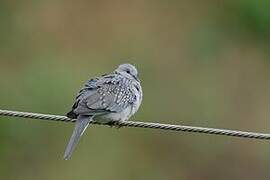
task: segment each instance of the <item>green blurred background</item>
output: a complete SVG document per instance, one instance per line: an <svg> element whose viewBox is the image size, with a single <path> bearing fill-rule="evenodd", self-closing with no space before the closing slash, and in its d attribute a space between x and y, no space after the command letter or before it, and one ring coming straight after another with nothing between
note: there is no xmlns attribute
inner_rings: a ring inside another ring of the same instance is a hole
<svg viewBox="0 0 270 180"><path fill-rule="evenodd" d="M270 81L270 0L264 0L168 0L128 1L118 0L112 1L96 0L92 1L52 0L20 1L1 0L0 5L0 108L5 109L56 114L64 115L70 109L77 91L88 78L111 71L121 63L128 62L138 66L144 92L143 104L133 120L223 128L265 132L270 132ZM73 129L73 124L0 117L0 180L27 180L31 179L48 180L84 180L88 179L107 180L136 180L140 179L155 180L210 180L214 179L225 180L232 179L259 180L270 179L270 142L235 138L197 134L168 132L155 130L128 128L117 129L100 126L94 126L88 129L70 161L64 161L62 157L66 145Z"/></svg>

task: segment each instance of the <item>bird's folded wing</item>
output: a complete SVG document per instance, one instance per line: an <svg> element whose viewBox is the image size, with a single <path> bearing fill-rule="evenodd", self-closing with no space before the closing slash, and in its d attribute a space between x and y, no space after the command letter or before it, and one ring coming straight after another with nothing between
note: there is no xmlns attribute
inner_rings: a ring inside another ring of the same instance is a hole
<svg viewBox="0 0 270 180"><path fill-rule="evenodd" d="M131 89L131 85L126 83L122 78L114 74L106 75L103 77L90 80L86 83L85 88L81 90L74 105L74 112L78 114L90 115L97 114L104 114L114 112L120 112L123 110L134 101L135 96Z"/></svg>
<svg viewBox="0 0 270 180"><path fill-rule="evenodd" d="M105 84L99 88L93 93L88 96L85 100L89 109L96 110L102 110L108 112L119 112L125 109L131 102L132 94L130 90L130 87L122 87L120 88L118 84Z"/></svg>

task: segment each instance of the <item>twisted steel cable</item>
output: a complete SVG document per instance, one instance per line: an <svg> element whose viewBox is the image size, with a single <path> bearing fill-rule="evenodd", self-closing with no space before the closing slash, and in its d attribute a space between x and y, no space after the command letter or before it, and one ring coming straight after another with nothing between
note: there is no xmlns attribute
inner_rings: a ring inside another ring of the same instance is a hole
<svg viewBox="0 0 270 180"><path fill-rule="evenodd" d="M158 123L127 121L123 121L125 122L118 122L114 124L115 126L126 127L148 128L155 129L167 130L176 131L190 132L197 133L213 134L218 135L233 136L235 137L248 138L267 140L270 140L270 134L261 133L249 132L233 130L222 129L208 128L201 127L187 126L180 125L162 124ZM17 117L28 118L44 120L56 121L69 122L74 122L77 120L75 119L71 119L65 116L55 115L37 113L25 112L14 111L6 110L1 110L0 108L0 116L8 116ZM91 124L105 125L99 123L95 121L93 121L89 123L93 123Z"/></svg>

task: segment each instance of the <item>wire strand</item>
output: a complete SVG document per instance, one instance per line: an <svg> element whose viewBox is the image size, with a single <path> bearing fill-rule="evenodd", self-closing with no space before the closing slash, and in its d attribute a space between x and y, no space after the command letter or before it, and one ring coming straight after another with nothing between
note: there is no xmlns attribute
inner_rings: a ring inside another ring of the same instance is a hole
<svg viewBox="0 0 270 180"><path fill-rule="evenodd" d="M270 140L270 134L260 133L242 131L223 129L208 128L200 127L189 126L177 125L165 124L146 122L128 121L124 121L122 122L117 122L113 125L120 127L130 127L145 128L158 129L165 130L178 131L189 132L198 133L211 134L218 135L231 136L245 138L249 138L266 140ZM75 119L71 119L65 116L47 114L35 113L27 112L23 112L7 110L1 110L0 108L0 116L9 116L16 117L29 118L43 120L57 121L68 122L74 122L77 120ZM101 124L95 121L93 121L89 123L101 125L107 125L105 124Z"/></svg>

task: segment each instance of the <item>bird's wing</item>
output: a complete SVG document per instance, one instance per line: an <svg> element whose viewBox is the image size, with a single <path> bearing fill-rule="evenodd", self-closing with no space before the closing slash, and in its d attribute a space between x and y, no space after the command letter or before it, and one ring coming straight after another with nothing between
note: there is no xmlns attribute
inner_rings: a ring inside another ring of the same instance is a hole
<svg viewBox="0 0 270 180"><path fill-rule="evenodd" d="M92 117L90 116L83 116L79 115L77 120L75 124L75 129L74 127L73 133L70 139L65 151L64 158L66 160L70 159L71 155L79 141L80 137L81 137L88 126L90 121L92 120Z"/></svg>
<svg viewBox="0 0 270 180"><path fill-rule="evenodd" d="M67 113L67 117L72 118L77 118L78 114L85 114L83 113L77 113L73 111L78 111L78 107L79 109L79 111L89 111L87 107L82 106L80 105L79 107L79 103L92 92L96 90L97 88L97 83L101 77L97 77L92 79L91 79L86 82L83 87L78 93L75 99L75 101L72 107L72 109L71 111Z"/></svg>
<svg viewBox="0 0 270 180"><path fill-rule="evenodd" d="M72 113L77 115L81 114L82 115L101 115L113 112L119 112L126 108L129 105L134 102L136 97L130 81L124 78L117 74L108 74L110 75L105 75L99 78L92 79L87 82L79 93L74 104L72 108Z"/></svg>
<svg viewBox="0 0 270 180"><path fill-rule="evenodd" d="M119 112L123 110L129 105L133 102L134 102L135 94L132 90L132 82L129 80L118 75L111 75L103 78L101 81L97 82L98 86L97 90L93 93L89 94L85 100L86 103L88 108L92 110L108 112Z"/></svg>
<svg viewBox="0 0 270 180"><path fill-rule="evenodd" d="M132 90L131 86L130 81L124 78L117 74L109 74L111 75L106 75L95 81L95 82L91 81L92 84L91 87L84 90L82 90L81 94L77 98L77 102L74 107L74 112L77 114L91 115L95 115L104 114L112 112L119 112L126 108L130 104L132 103L135 96Z"/></svg>

